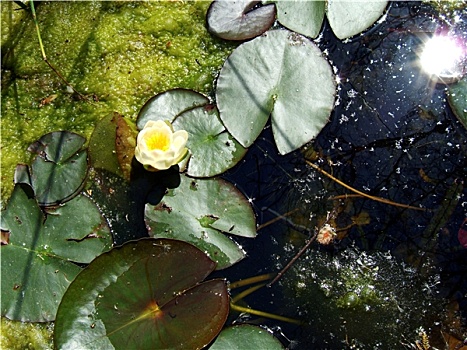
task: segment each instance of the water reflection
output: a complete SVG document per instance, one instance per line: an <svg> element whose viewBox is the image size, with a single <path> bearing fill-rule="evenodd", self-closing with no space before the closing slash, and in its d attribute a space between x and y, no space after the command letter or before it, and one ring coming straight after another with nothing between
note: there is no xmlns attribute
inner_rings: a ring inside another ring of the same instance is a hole
<svg viewBox="0 0 467 350"><path fill-rule="evenodd" d="M376 321L378 339L367 339L373 330L367 323L364 335L354 331L354 342L361 348L394 348L387 341L400 335L401 324L411 339L400 339L398 345L414 343L419 328L423 326L434 345L442 346L446 336L462 339L466 337L467 297L467 253L456 238L465 217L467 200L463 182L467 168L467 134L446 103L445 86L433 83L428 75L421 71L419 56L425 38L440 29L436 15L429 6L416 3L394 2L386 20L365 35L344 43L336 40L331 31L326 30L319 43L337 68L341 83L338 103L327 126L307 149L282 158L276 155L269 129L265 130L260 141L250 149L244 162L227 175L254 201L261 223L276 218L278 213L291 213L287 217L261 231L258 239L244 244L251 256L232 270L240 276L247 266L250 273L268 272L283 266L298 248L294 241L303 243L303 237L321 223L330 211L336 210L334 223L339 240L329 248L312 247L309 255L333 265L330 276L345 286L344 265L360 256L371 256L387 274L377 275L384 291L379 294L401 298L399 306L403 309L413 309L423 317L415 318L400 310L396 320L390 316ZM274 309L287 304L297 312L292 317L303 317L312 325L311 329L299 329L287 336L314 348L326 348L333 344L345 344L345 329L349 330L350 323L365 316L365 309L349 312L347 317L340 317L335 302L341 295L330 288L331 296L326 296L323 277L312 277L316 268L311 257L305 257L303 280L295 278L293 283L315 290L314 300L294 298L289 294L282 300L277 297L285 291L275 288ZM348 185L372 195L427 210L405 209L354 195L335 182L305 165L304 156L312 158L315 163ZM334 326L326 319L310 311L310 307L323 309L336 319ZM384 267L384 254L390 254L392 265ZM388 288L408 289L400 296ZM261 306L268 307L262 295L256 302ZM459 30L465 41L467 34L465 27ZM459 14L467 20L467 10ZM391 270L404 272L391 275ZM401 278L397 283L390 278Z"/></svg>

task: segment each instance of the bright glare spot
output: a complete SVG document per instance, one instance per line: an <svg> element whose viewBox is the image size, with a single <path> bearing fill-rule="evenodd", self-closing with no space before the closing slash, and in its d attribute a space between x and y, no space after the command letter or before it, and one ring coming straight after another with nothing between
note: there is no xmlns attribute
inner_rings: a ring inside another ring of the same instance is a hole
<svg viewBox="0 0 467 350"><path fill-rule="evenodd" d="M420 58L420 62L422 67L428 74L440 76L461 74L462 70L462 62L464 58L463 48L453 38L446 36L434 36L425 43L425 46Z"/></svg>

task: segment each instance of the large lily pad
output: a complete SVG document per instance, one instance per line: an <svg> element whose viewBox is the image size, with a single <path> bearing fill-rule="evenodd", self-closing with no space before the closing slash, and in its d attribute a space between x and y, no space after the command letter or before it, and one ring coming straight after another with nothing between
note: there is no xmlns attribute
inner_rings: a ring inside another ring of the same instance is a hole
<svg viewBox="0 0 467 350"><path fill-rule="evenodd" d="M24 174L15 174L15 178L30 179L29 185L33 188L36 197L40 205L45 206L53 205L65 202L77 195L83 186L86 178L88 166L87 154L87 150L80 150L86 140L77 134L66 131L58 131L44 135L37 141L29 146L28 150L37 154L30 167L30 173L27 177L24 172L29 171L27 167L21 167L17 169Z"/></svg>
<svg viewBox="0 0 467 350"><path fill-rule="evenodd" d="M345 39L360 33L368 28L376 22L382 15L387 5L388 1L382 0L361 1L351 0L327 0L327 7L326 11L328 20L335 35L340 39Z"/></svg>
<svg viewBox="0 0 467 350"><path fill-rule="evenodd" d="M16 186L6 209L1 214L1 229L8 235L8 244L1 246L1 265L2 273L1 296L1 307L2 315L14 320L29 321L49 321L54 320L57 308L63 294L81 268L72 262L88 263L98 255L110 248L112 240L108 226L95 205L86 196L78 196L60 207L48 209L46 217L35 199L29 197L20 185Z"/></svg>
<svg viewBox="0 0 467 350"><path fill-rule="evenodd" d="M255 6L261 1L239 0L235 1L225 0L221 1L217 0L212 2L209 8L206 16L207 20L207 27L210 32L221 38L228 40L246 40L257 36L263 33L271 27L275 19L275 9L274 5L268 5L257 7Z"/></svg>
<svg viewBox="0 0 467 350"><path fill-rule="evenodd" d="M180 186L170 191L157 206L146 204L145 217L150 234L156 237L173 238L189 242L206 252L212 259L218 263L218 268L225 268L241 260L244 256L244 252L239 245L232 240L227 234L248 237L256 237L255 217L252 209L245 197L232 184L220 179L192 179L182 175Z"/></svg>
<svg viewBox="0 0 467 350"><path fill-rule="evenodd" d="M454 113L459 120L466 129L467 127L467 77L464 77L463 79L455 84L449 86L449 90L448 99L450 105Z"/></svg>
<svg viewBox="0 0 467 350"><path fill-rule="evenodd" d="M246 149L241 146L226 130L220 120L217 108L209 106L192 109L181 115L173 124L175 130L186 130L189 135L187 146L190 151L190 157L188 161L187 172L188 175L198 177L209 177L221 174L232 167L240 161L246 153Z"/></svg>
<svg viewBox="0 0 467 350"><path fill-rule="evenodd" d="M276 350L284 349L280 341L266 330L260 327L246 324L238 325L224 329L219 335L216 340L209 349L212 350L232 350L255 349L261 349Z"/></svg>
<svg viewBox="0 0 467 350"><path fill-rule="evenodd" d="M201 283L215 267L215 263L197 248L185 242L161 239L144 239L130 242L98 257L76 278L67 291L60 306L57 316L54 338L56 347L62 349L172 349L201 348L209 344L222 328L229 311L229 300L225 280L213 280Z"/></svg>
<svg viewBox="0 0 467 350"><path fill-rule="evenodd" d="M288 0L285 1L275 1L277 9L277 19L281 24L291 30L309 37L313 38L317 37L321 29L324 18L325 8L325 1L318 1Z"/></svg>
<svg viewBox="0 0 467 350"><path fill-rule="evenodd" d="M304 37L287 30L274 30L239 46L227 59L218 78L216 95L221 118L228 131L245 147L250 146L259 135L271 114L274 137L280 154L286 154L300 147L315 137L326 124L334 104L336 85L331 67L317 46Z"/></svg>

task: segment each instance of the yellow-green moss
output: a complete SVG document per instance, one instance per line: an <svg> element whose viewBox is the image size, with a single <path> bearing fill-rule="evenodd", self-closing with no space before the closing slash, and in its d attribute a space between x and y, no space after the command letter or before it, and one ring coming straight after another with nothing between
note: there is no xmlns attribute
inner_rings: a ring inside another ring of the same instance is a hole
<svg viewBox="0 0 467 350"><path fill-rule="evenodd" d="M34 24L30 15L22 10L16 13L17 5L2 5L2 104L1 108L2 160L1 191L3 207L13 188L13 176L15 165L20 162L29 162L30 156L26 150L27 146L47 132L64 129L89 137L97 120L114 111L134 119L145 101L158 92L177 87L193 89L208 94L212 92L214 79L227 55L232 51L233 45L214 38L205 29L205 14L209 5L207 1L87 2L45 2L37 5L37 14L46 53L49 60L74 87L83 94L89 96L89 102L76 99L42 59ZM48 104L44 104L47 98L56 95L55 99Z"/></svg>

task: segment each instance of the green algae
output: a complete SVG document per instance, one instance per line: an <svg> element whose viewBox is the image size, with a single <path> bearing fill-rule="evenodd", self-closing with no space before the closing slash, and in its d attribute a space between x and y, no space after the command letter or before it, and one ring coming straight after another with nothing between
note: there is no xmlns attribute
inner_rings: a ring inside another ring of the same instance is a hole
<svg viewBox="0 0 467 350"><path fill-rule="evenodd" d="M0 342L2 349L17 350L44 350L53 349L53 341L52 337L53 331L53 323L24 323L15 321L11 321L2 317L1 320L1 327Z"/></svg>
<svg viewBox="0 0 467 350"><path fill-rule="evenodd" d="M87 101L81 100L56 76L42 59L34 24L30 14L9 3L2 6L2 99L1 112L2 156L1 193L3 207L13 188L13 176L15 164L29 161L28 145L46 133L58 130L68 130L89 138L98 120L115 111L134 120L139 110L148 99L158 92L177 87L192 89L207 94L212 93L214 80L223 62L235 45L212 38L205 28L205 14L210 2L157 1L143 2L94 2L41 2L36 9L43 42L48 59L80 93L87 96Z"/></svg>

